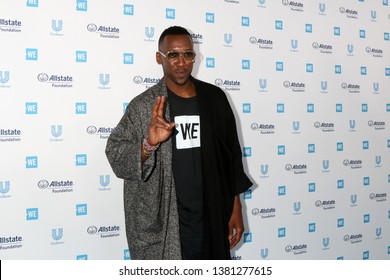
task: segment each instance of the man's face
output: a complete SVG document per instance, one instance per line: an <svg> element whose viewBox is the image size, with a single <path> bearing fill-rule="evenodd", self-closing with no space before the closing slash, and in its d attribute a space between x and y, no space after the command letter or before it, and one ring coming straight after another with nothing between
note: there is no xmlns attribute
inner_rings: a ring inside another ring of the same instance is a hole
<svg viewBox="0 0 390 280"><path fill-rule="evenodd" d="M187 35L167 35L163 40L160 46L161 53L157 52L156 57L157 63L162 65L163 70L165 79L168 86L181 86L185 85L188 81L192 71L193 67L193 61L189 61L183 56L183 52L188 51L193 51L193 44L191 38ZM181 53L178 58L173 60L166 56L168 52L173 52L171 51L176 51ZM160 54L163 53L164 55Z"/></svg>

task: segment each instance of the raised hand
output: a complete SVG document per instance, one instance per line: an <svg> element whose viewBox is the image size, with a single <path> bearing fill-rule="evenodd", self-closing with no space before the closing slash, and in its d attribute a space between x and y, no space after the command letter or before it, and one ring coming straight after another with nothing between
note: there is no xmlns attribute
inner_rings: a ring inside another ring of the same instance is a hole
<svg viewBox="0 0 390 280"><path fill-rule="evenodd" d="M173 122L170 123L164 119L164 115L163 114L164 110L165 96L158 96L152 110L152 117L149 125L148 136L148 141L150 145L155 146L167 140L171 136L175 123Z"/></svg>

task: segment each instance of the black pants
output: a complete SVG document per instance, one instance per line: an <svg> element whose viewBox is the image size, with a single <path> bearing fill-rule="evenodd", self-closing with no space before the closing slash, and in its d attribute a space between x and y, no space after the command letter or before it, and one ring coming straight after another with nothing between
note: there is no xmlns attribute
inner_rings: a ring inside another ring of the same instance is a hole
<svg viewBox="0 0 390 280"><path fill-rule="evenodd" d="M181 243L182 259L185 260L202 260L202 238L200 237L183 237L182 235L181 239Z"/></svg>

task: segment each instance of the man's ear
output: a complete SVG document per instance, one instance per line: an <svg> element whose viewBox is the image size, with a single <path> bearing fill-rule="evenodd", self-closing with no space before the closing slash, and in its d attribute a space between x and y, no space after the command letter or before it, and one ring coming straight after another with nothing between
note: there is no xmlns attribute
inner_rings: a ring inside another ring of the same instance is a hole
<svg viewBox="0 0 390 280"><path fill-rule="evenodd" d="M162 64L162 60L161 55L159 52L156 52L156 62L161 65Z"/></svg>

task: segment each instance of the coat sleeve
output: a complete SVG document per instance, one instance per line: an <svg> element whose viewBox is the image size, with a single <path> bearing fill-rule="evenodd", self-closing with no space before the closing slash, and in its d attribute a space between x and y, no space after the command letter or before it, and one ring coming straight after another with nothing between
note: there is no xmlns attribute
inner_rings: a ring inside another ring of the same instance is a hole
<svg viewBox="0 0 390 280"><path fill-rule="evenodd" d="M138 180L147 181L155 166L155 155L150 156L143 164L141 158L142 141L147 132L147 124L143 126L143 122L148 123L150 118L147 116L143 115L144 119L142 118L141 113L143 113L138 110L141 106L135 102L130 102L125 113L117 125L108 138L105 153L113 171L117 177L128 180Z"/></svg>

